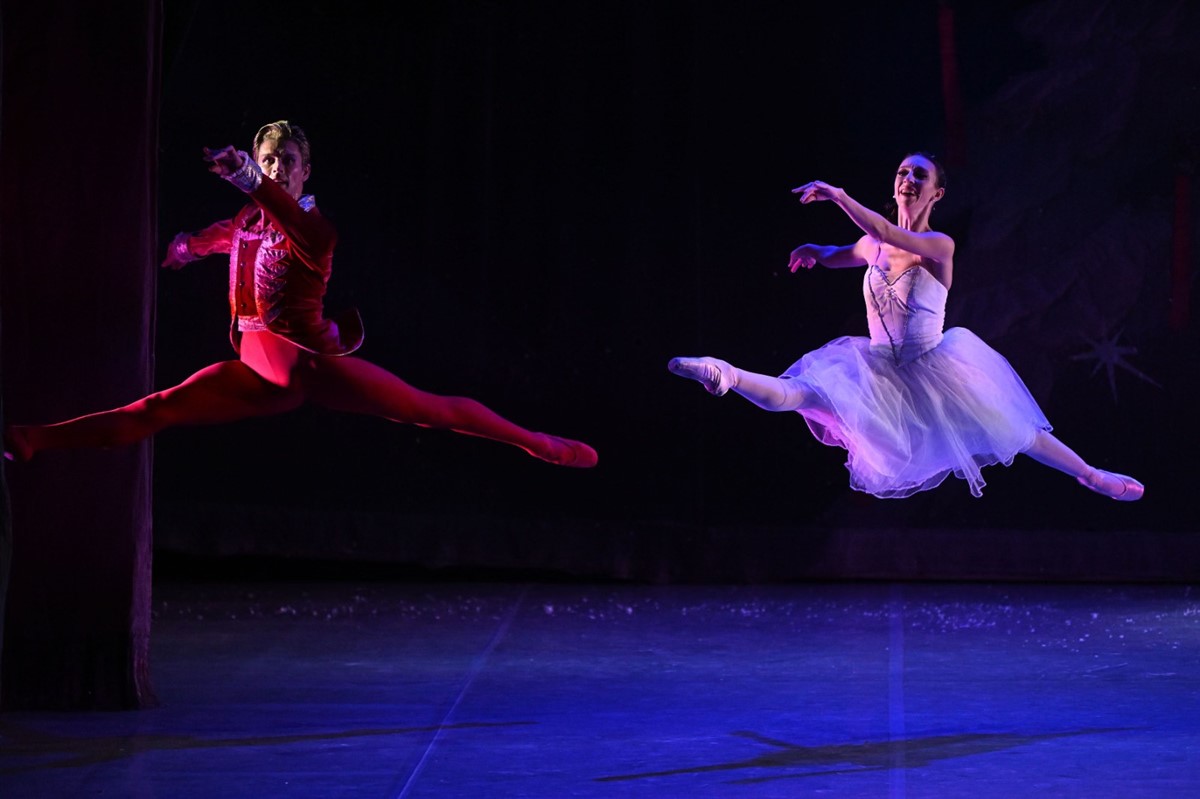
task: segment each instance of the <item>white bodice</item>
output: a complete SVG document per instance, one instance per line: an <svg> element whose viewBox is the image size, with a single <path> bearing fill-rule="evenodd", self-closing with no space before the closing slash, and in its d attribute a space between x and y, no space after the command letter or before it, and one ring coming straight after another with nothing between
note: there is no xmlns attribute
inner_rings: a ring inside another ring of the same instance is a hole
<svg viewBox="0 0 1200 799"><path fill-rule="evenodd" d="M863 283L872 352L890 357L897 365L907 363L937 346L942 340L948 289L921 265L911 267L890 281L878 266L872 265L867 267Z"/></svg>

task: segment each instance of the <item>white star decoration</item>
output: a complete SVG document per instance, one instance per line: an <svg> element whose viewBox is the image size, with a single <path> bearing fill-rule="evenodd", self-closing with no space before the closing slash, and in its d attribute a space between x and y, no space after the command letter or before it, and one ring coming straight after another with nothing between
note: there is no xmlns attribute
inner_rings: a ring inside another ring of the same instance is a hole
<svg viewBox="0 0 1200 799"><path fill-rule="evenodd" d="M1118 343L1123 331L1118 331L1114 336L1097 340L1087 338L1092 350L1070 357L1074 361L1095 360L1095 365L1091 373L1093 377L1103 366L1106 370L1109 384L1115 406L1118 402L1115 375L1115 369L1119 367L1131 373L1143 381L1160 388L1160 384L1132 365L1124 356L1137 354L1137 348L1132 346L1122 346Z"/></svg>

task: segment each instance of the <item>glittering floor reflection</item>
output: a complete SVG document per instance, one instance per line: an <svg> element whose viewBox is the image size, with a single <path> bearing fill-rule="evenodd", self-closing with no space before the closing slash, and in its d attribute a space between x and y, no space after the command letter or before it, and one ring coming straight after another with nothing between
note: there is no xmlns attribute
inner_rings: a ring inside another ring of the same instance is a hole
<svg viewBox="0 0 1200 799"><path fill-rule="evenodd" d="M166 584L155 589L154 676L161 709L117 714L7 714L0 718L0 797L99 795L140 797L284 796L299 797L795 797L797 793L846 797L1168 796L1200 795L1200 598L1187 586L828 584L752 587L404 583L366 580L330 583Z"/></svg>

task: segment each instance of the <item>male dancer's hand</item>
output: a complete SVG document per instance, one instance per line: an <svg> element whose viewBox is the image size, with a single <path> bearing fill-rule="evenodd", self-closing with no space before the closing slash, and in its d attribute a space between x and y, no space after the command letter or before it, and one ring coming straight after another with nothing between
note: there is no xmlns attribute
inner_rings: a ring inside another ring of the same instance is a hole
<svg viewBox="0 0 1200 799"><path fill-rule="evenodd" d="M204 147L204 160L209 163L209 171L222 177L226 177L241 168L243 164L241 157L236 148L231 145L215 150Z"/></svg>
<svg viewBox="0 0 1200 799"><path fill-rule="evenodd" d="M181 232L175 236L167 248L166 255L161 265L162 268L177 270L198 258L189 251L188 244L191 234L186 232Z"/></svg>

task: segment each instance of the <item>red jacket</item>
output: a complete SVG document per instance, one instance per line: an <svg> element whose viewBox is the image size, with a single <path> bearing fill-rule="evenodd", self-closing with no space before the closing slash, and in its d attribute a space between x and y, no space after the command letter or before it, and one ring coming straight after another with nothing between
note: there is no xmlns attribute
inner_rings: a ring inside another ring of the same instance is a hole
<svg viewBox="0 0 1200 799"><path fill-rule="evenodd" d="M231 343L239 351L240 337L238 317L258 317L268 330L309 351L324 355L345 355L357 349L363 341L363 328L358 312L352 309L334 319L324 317L323 300L331 273L336 234L332 224L319 213L310 194L297 201L268 177L263 177L258 188L248 194L252 201L232 219L218 222L190 236L186 245L193 256L202 257L223 252L230 254Z"/></svg>

